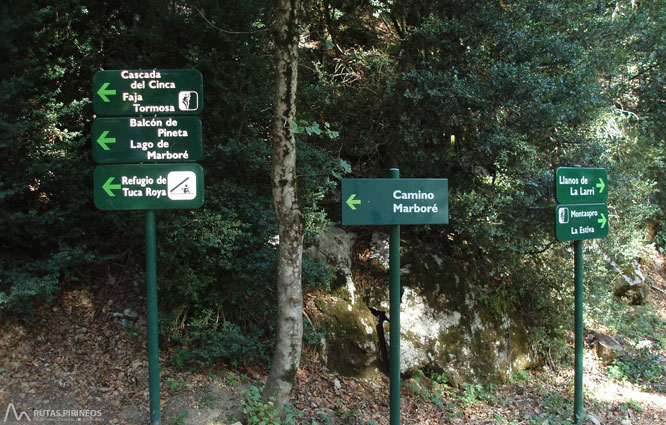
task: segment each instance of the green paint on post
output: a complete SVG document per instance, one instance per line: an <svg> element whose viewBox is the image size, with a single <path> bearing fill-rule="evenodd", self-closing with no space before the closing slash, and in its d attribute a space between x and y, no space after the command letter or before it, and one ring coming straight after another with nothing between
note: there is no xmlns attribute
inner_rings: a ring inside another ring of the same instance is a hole
<svg viewBox="0 0 666 425"><path fill-rule="evenodd" d="M390 343L389 357L390 399L390 425L400 425L400 336L400 225L437 224L448 224L448 179L400 179L399 169L389 169L389 179L342 179L342 225L390 225L389 246L389 301Z"/></svg>
<svg viewBox="0 0 666 425"><path fill-rule="evenodd" d="M390 425L400 425L400 225L393 225L390 227L389 250L389 280L390 302L390 372ZM399 169L390 169L389 173L391 179L399 179Z"/></svg>
<svg viewBox="0 0 666 425"><path fill-rule="evenodd" d="M557 201L564 204L557 205L555 209L555 232L557 240L564 241L573 240L575 281L574 295L575 309L574 313L575 347L574 407L573 424L581 425L584 420L583 368L584 344L583 338L584 326L583 314L584 300L583 273L584 269L583 250L583 239L604 238L608 235L608 208L605 203L608 198L607 182L608 178L606 170L601 168L559 167L555 174L555 192Z"/></svg>
<svg viewBox="0 0 666 425"><path fill-rule="evenodd" d="M583 416L583 337L584 330L583 315L583 242L577 239L574 243L575 287L575 366L574 411L574 424L578 425L582 424Z"/></svg>
<svg viewBox="0 0 666 425"><path fill-rule="evenodd" d="M149 381L149 399L151 425L161 425L160 400L159 352L158 337L157 285L157 275L156 266L157 262L156 243L156 216L155 211L146 211L146 286L148 355Z"/></svg>

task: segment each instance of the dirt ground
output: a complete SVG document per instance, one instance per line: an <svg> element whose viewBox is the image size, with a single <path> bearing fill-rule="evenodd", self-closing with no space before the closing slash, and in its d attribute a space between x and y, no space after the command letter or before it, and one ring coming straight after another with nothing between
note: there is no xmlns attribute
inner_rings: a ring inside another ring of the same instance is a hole
<svg viewBox="0 0 666 425"><path fill-rule="evenodd" d="M38 311L34 323L23 322L5 313L0 324L0 424L53 423L81 423L143 425L149 423L149 398L145 326L142 285L135 283L110 290L103 285L63 292L54 302ZM569 422L572 415L573 371L565 367L555 370L546 367L524 373L512 383L498 386L469 386L457 389L439 385L423 375L404 380L402 391L401 420L402 424L505 424L548 425ZM242 398L252 386L260 387L268 372L265 364L248 363L235 368L189 363L182 367L174 365L170 348L163 348L160 354L162 423L180 425L232 424L238 419ZM381 374L372 379L345 378L329 372L318 362L316 350L306 349L297 377L291 403L301 415L297 424L389 424L388 378ZM609 378L591 346L585 351L585 410L589 416L586 423L609 425L649 425L666 424L666 393ZM666 282L662 277L655 278L652 305L666 323Z"/></svg>

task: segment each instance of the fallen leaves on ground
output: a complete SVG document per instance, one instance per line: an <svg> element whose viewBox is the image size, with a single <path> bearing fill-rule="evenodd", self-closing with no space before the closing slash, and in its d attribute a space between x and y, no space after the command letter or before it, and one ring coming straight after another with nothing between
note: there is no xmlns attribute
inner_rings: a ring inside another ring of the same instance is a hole
<svg viewBox="0 0 666 425"><path fill-rule="evenodd" d="M64 291L54 302L39 309L34 322L23 322L4 313L0 333L0 415L11 402L18 409L30 412L36 409L99 409L103 414L101 419L90 423L140 425L149 423L149 401L144 299L139 284L114 290L112 296L98 289ZM401 392L401 423L406 424L463 424L467 425L508 424L530 425L568 423L571 413L573 371L544 369L525 374L522 381L492 387L480 385L455 388L440 384L424 375L404 379ZM302 415L299 423L389 425L389 379L382 373L367 379L344 377L331 372L321 365L315 349L307 348L303 354L301 367L297 374L291 403ZM244 385L265 380L269 370L264 363L248 363L237 368L209 367L197 362L178 367L170 361L169 349L163 347L160 357L161 369L162 405L168 407L178 399L184 407L163 417L163 424L196 423L195 419L178 418L176 413L214 407L221 391L238 392L232 400L241 400ZM586 351L586 411L593 416L588 423L598 422L605 425L654 425L666 422L666 398L664 394L647 392L626 382L617 382L607 377L591 349ZM217 392L211 390L211 385L218 385Z"/></svg>

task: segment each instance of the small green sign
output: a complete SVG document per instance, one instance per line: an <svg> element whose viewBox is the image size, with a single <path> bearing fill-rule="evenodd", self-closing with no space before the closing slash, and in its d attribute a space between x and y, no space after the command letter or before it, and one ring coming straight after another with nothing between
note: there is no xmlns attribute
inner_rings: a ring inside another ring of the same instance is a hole
<svg viewBox="0 0 666 425"><path fill-rule="evenodd" d="M202 125L199 118L188 116L180 117L148 117L126 118L99 118L94 120L92 124L92 149L93 159L98 163L128 163L151 162L184 162L200 160L202 153Z"/></svg>
<svg viewBox="0 0 666 425"><path fill-rule="evenodd" d="M172 209L192 209L202 207L204 199L203 168L198 164L187 163L183 164L162 164L104 165L96 167L94 174L94 203L100 210L149 210Z"/></svg>
<svg viewBox="0 0 666 425"><path fill-rule="evenodd" d="M160 70L115 70L97 71L93 77L93 109L96 114L101 116L178 115L194 115L201 112L203 105L203 78L199 71L192 69Z"/></svg>
<svg viewBox="0 0 666 425"><path fill-rule="evenodd" d="M558 203L567 204L603 203L607 201L608 197L608 178L606 170L602 168L559 167L556 171L556 199Z"/></svg>
<svg viewBox="0 0 666 425"><path fill-rule="evenodd" d="M342 225L395 225L424 224L448 224L448 179L342 179Z"/></svg>
<svg viewBox="0 0 666 425"><path fill-rule="evenodd" d="M555 210L555 227L557 240L565 241L591 239L607 237L609 228L608 219L608 208L606 204L559 204Z"/></svg>

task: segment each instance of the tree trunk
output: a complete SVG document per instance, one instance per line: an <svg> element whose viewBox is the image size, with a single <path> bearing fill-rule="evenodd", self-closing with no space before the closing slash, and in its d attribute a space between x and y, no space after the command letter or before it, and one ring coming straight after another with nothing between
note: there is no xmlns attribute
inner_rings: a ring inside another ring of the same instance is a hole
<svg viewBox="0 0 666 425"><path fill-rule="evenodd" d="M302 313L303 305L301 283L302 259L304 227L302 214L299 207L297 197L296 156L296 144L292 125L295 119L296 105L298 53L297 49L299 38L297 19L298 0L275 0L275 37L276 87L274 104L272 173L272 193L279 226L279 251L277 275L278 315L276 344L271 369L262 396L264 402L274 397L277 406L281 409L288 400L300 361L302 340Z"/></svg>

